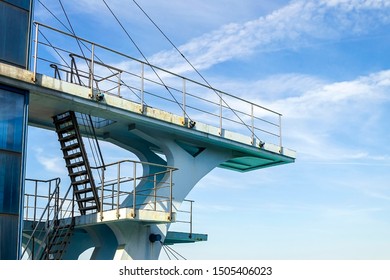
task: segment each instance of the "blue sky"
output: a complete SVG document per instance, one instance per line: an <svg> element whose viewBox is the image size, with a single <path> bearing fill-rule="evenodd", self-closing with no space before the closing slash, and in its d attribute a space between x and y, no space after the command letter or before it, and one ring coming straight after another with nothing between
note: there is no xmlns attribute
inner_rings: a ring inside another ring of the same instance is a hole
<svg viewBox="0 0 390 280"><path fill-rule="evenodd" d="M194 231L209 234L209 241L190 245L175 245L175 249L188 259L390 259L390 153L388 125L390 114L390 1L371 0L287 1L227 0L161 1L137 1L158 25L214 87L283 113L283 145L297 151L297 161L292 164L242 174L216 168L197 184L188 198L195 200ZM106 0L151 62L186 76L195 77L188 65L131 1ZM139 54L101 1L70 0L63 3L77 35L139 58ZM66 175L55 133L30 127L28 153L28 178L39 173L49 178ZM39 21L64 29L37 1L35 18ZM58 1L40 0L59 18L67 23ZM117 158L119 151L107 143L102 149L108 158Z"/></svg>

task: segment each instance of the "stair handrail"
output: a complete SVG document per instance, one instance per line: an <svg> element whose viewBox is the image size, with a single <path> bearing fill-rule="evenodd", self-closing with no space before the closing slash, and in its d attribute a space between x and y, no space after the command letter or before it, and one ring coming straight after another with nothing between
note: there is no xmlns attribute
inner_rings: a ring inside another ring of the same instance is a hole
<svg viewBox="0 0 390 280"><path fill-rule="evenodd" d="M59 185L61 181L61 179L59 178L55 178L55 179L49 180L47 180L25 179L28 181L32 181L45 183L49 182L53 180L56 180L57 183L53 193L49 194L48 198L48 202L42 213L40 218L39 218L37 222L36 217L34 212L34 220L33 222L36 223L36 224L27 243L26 242L25 248L22 253L20 258L22 259L31 241L35 235L36 232L39 227L40 224L44 218L46 214L46 212L48 212L48 216L50 216L49 210L51 206L51 202L57 191L59 191ZM36 198L37 194L37 193L33 194ZM34 205L34 210L35 212L36 206L36 205Z"/></svg>
<svg viewBox="0 0 390 280"><path fill-rule="evenodd" d="M52 208L51 203L57 192L58 192L59 195L60 183L60 178L55 178L58 180L57 183L56 187L52 194L50 194L48 198L48 202L40 217L36 222L34 219L35 226L27 243L26 244L24 249L21 255L20 259L22 259L27 250L39 227L42 221L46 222L45 228L49 229L56 220L56 219L50 220L52 221L48 220L45 221L44 218L46 215L46 211L49 218L52 213L53 209L49 209ZM72 185L70 185L67 191L62 200L61 204L58 205L58 212L60 212L63 206L63 204L69 194ZM38 255L38 254L43 246L44 242L41 242L41 243L37 250L38 253L34 254L34 252L32 252L32 258L30 259L34 259L34 255ZM50 230L46 231L45 230L45 234L41 240L45 240L48 236L50 232ZM72 219L74 216L74 212L72 209ZM38 180L41 182L48 182L50 181L46 181ZM54 216L58 215L54 212ZM41 234L39 234L38 237L41 237ZM71 204L74 205L74 203ZM74 208L73 205L72 208Z"/></svg>
<svg viewBox="0 0 390 280"><path fill-rule="evenodd" d="M58 212L53 214L54 218L52 220L46 221L48 230L47 230L45 235L42 240L47 240L47 242L46 243L42 242L39 247L36 255L40 255L37 253L41 253L40 251L44 244L48 247L50 241L48 237L49 237L51 227L54 226L55 226L55 224L58 220L58 215L62 208L65 201L66 201L71 189L72 185L70 185L60 204L56 205ZM55 229L55 233L57 233L59 229ZM48 207L50 207L50 201L47 206ZM72 217L71 217L73 220L73 210L72 213ZM54 227L53 228L52 230L54 230ZM74 205L74 203L71 204ZM54 208L55 210L56 208L56 207Z"/></svg>

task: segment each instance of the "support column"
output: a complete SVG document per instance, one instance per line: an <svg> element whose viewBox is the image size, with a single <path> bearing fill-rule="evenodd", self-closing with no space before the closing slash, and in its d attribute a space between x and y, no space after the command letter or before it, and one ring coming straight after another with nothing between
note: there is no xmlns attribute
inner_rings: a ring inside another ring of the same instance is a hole
<svg viewBox="0 0 390 280"><path fill-rule="evenodd" d="M179 209L183 201L196 184L213 169L222 163L233 157L231 151L225 149L207 145L200 147L192 143L179 141L171 135L150 131L144 132L138 129L131 131L142 140L137 143L138 149L130 143L131 149L138 157L152 163L158 158L161 165L161 159L153 153L147 148L152 145L156 146L166 157L165 165L179 168L174 172L173 179L173 195L174 213ZM162 247L160 242L151 242L149 239L150 234L160 234L163 242L167 234L170 224L150 224L146 227L145 225L133 223L124 224L111 224L110 227L113 231L118 241L118 247L115 255L115 259L158 259ZM169 189L160 190L160 196L169 196ZM134 204L130 195L123 204L130 205ZM136 187L147 191L147 185ZM144 176L149 174L150 170L144 170ZM145 197L143 202L146 203L149 198ZM122 147L130 149L123 144Z"/></svg>

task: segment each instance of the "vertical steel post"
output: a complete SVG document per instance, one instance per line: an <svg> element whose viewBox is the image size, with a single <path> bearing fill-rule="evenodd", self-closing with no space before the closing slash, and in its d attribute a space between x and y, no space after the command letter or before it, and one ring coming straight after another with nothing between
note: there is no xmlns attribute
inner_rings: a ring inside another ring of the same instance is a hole
<svg viewBox="0 0 390 280"><path fill-rule="evenodd" d="M182 101L183 105L182 103L183 109L183 124L184 124L187 122L185 121L186 117L186 81L183 77L183 99Z"/></svg>
<svg viewBox="0 0 390 280"><path fill-rule="evenodd" d="M35 186L34 197L35 195L34 200L34 213L33 217L34 216L33 220L35 223L36 219L37 203L37 189L38 185L37 187L38 182L36 180L35 182Z"/></svg>
<svg viewBox="0 0 390 280"><path fill-rule="evenodd" d="M282 152L283 145L282 140L282 116L283 115L279 114L279 138L280 152Z"/></svg>
<svg viewBox="0 0 390 280"><path fill-rule="evenodd" d="M34 51L34 57L33 74L33 82L36 82L37 64L38 43L39 25L40 24L36 23L35 34Z"/></svg>
<svg viewBox="0 0 390 280"><path fill-rule="evenodd" d="M220 105L219 103L220 108L219 119L219 135L222 136L222 121L223 107L222 100L223 102L222 96L222 92L219 92L220 102L219 101Z"/></svg>
<svg viewBox="0 0 390 280"><path fill-rule="evenodd" d="M169 214L169 218L170 222L172 220L173 206L173 182L172 173L172 169L169 169L170 181L170 201Z"/></svg>
<svg viewBox="0 0 390 280"><path fill-rule="evenodd" d="M144 63L141 63L141 110L140 108L142 114L144 111Z"/></svg>
<svg viewBox="0 0 390 280"><path fill-rule="evenodd" d="M25 219L28 220L29 218L29 201L30 195L26 194L25 195L25 201L24 212L25 210L24 215Z"/></svg>
<svg viewBox="0 0 390 280"><path fill-rule="evenodd" d="M192 221L193 223L193 201L190 201L190 233L189 237L192 238L193 226Z"/></svg>
<svg viewBox="0 0 390 280"><path fill-rule="evenodd" d="M90 65L89 82L89 87L91 91L90 95L93 97L93 89L94 71L94 65L95 49L95 45L93 44L91 44L91 60Z"/></svg>
<svg viewBox="0 0 390 280"><path fill-rule="evenodd" d="M104 189L105 185L104 187L105 175L105 170L106 169L102 168L102 174L101 191L100 208L100 220L102 221L104 217L103 216L103 207L104 193Z"/></svg>
<svg viewBox="0 0 390 280"><path fill-rule="evenodd" d="M252 138L251 144L253 145L255 142L255 138L254 123L254 106L252 102L251 104L251 134L252 132L251 140Z"/></svg>
<svg viewBox="0 0 390 280"><path fill-rule="evenodd" d="M116 211L116 217L119 219L120 216L119 211L120 193L120 168L121 162L118 162L118 166L117 179L117 183L118 187L117 194Z"/></svg>
<svg viewBox="0 0 390 280"><path fill-rule="evenodd" d="M157 201L156 202L157 198L157 176L158 175L154 174L154 211L156 211Z"/></svg>
<svg viewBox="0 0 390 280"><path fill-rule="evenodd" d="M121 97L120 93L121 87L121 73L123 72L119 71L118 74L118 96Z"/></svg>
<svg viewBox="0 0 390 280"><path fill-rule="evenodd" d="M137 186L136 179L136 164L137 163L133 162L133 218L136 217L136 184Z"/></svg>

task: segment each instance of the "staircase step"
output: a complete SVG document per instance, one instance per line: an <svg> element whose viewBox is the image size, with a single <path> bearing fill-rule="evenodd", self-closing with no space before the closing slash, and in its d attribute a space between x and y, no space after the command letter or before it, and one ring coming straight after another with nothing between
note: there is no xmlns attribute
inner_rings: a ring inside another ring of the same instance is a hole
<svg viewBox="0 0 390 280"><path fill-rule="evenodd" d="M88 178L89 179L84 179L72 182L73 187L74 186L77 185L75 186L79 185L83 185L87 183L90 183L90 179Z"/></svg>
<svg viewBox="0 0 390 280"><path fill-rule="evenodd" d="M65 156L64 157L65 160L70 160L75 159L81 157L82 157L82 153L80 152L75 152L77 153L69 154Z"/></svg>
<svg viewBox="0 0 390 280"><path fill-rule="evenodd" d="M75 130L75 126L72 124L70 124L70 125L62 127L62 128L57 129L57 133L63 133Z"/></svg>
<svg viewBox="0 0 390 280"><path fill-rule="evenodd" d="M78 149L80 148L80 144L78 143L74 143L76 144L73 144L66 146L62 148L61 149L61 150L66 151L68 151Z"/></svg>
<svg viewBox="0 0 390 280"><path fill-rule="evenodd" d="M85 162L84 161L81 161L72 163L66 165L67 168L71 168L80 167L85 165Z"/></svg>
<svg viewBox="0 0 390 280"><path fill-rule="evenodd" d="M54 123L56 124L60 124L71 121L72 119L71 115L68 113L60 115L59 115L55 117L54 118Z"/></svg>
<svg viewBox="0 0 390 280"><path fill-rule="evenodd" d="M70 177L77 177L81 176L86 175L88 174L87 170L84 170L80 171L72 173L69 174Z"/></svg>
<svg viewBox="0 0 390 280"><path fill-rule="evenodd" d="M90 192L92 192L92 188L85 188L83 189L82 189L75 191L74 192L75 195L84 194Z"/></svg>
<svg viewBox="0 0 390 280"><path fill-rule="evenodd" d="M83 198L77 199L77 202L83 203L86 202L95 201L95 198L93 197L87 197Z"/></svg>
<svg viewBox="0 0 390 280"><path fill-rule="evenodd" d="M77 135L75 134L71 134L67 135L58 139L60 140L58 141L62 142L66 142L77 139Z"/></svg>

